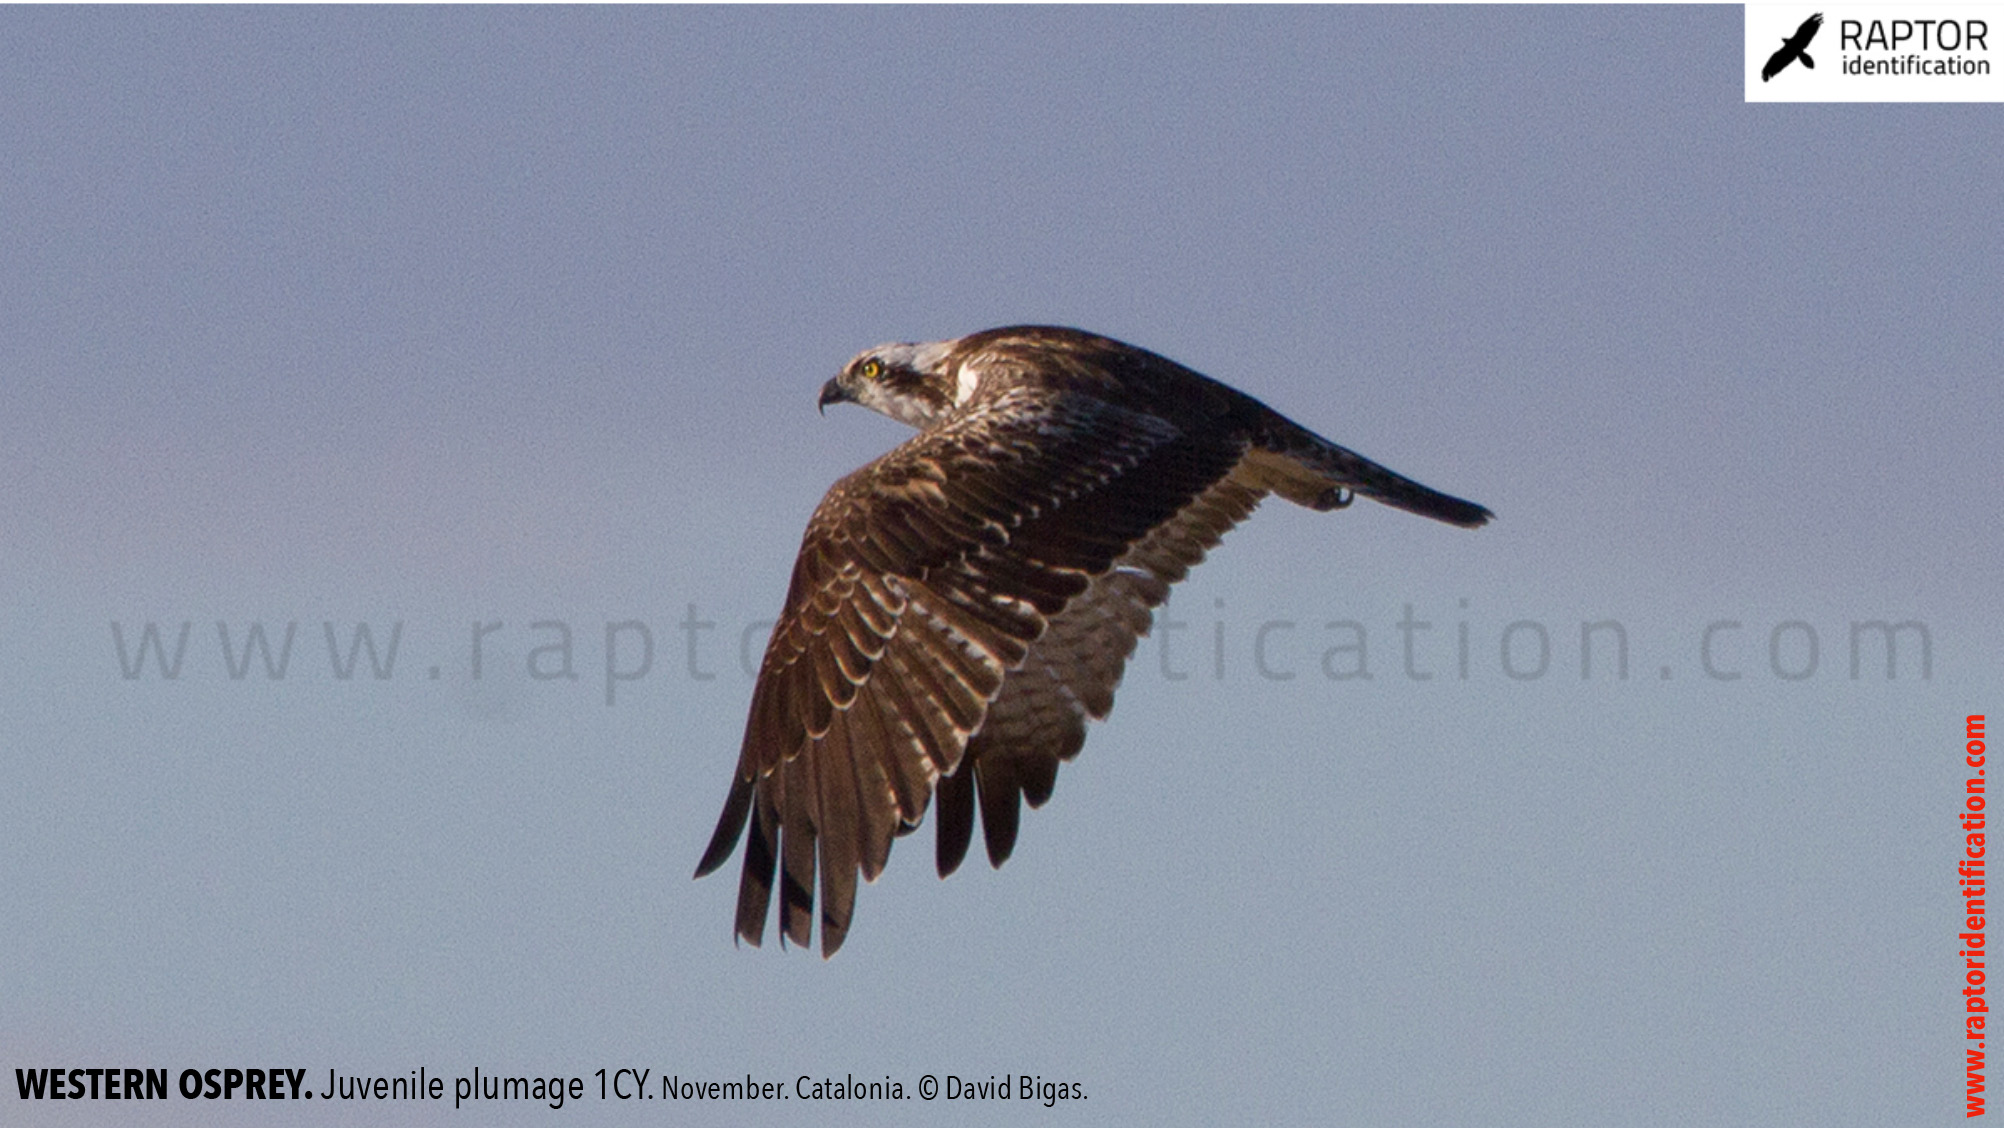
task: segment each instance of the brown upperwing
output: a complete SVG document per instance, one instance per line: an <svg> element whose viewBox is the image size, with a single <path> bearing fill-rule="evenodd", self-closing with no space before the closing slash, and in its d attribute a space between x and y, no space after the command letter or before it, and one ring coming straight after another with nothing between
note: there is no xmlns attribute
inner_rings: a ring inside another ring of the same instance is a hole
<svg viewBox="0 0 2004 1128"><path fill-rule="evenodd" d="M1230 472L1246 449L1242 435L1191 433L1095 396L1022 386L907 442L833 486L812 519L754 693L738 772L698 875L720 867L751 822L737 913L737 935L759 943L777 869L784 936L800 946L809 943L815 875L821 876L822 952L832 955L847 934L859 870L870 880L883 870L892 838L922 818L936 778L954 773L997 697L1051 623L1133 547Z"/></svg>

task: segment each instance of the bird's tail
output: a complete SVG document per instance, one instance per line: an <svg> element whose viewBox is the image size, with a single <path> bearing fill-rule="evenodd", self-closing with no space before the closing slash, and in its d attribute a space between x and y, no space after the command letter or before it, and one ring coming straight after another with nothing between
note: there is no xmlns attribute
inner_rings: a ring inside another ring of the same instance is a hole
<svg viewBox="0 0 2004 1128"><path fill-rule="evenodd" d="M1328 441L1274 413L1263 442L1248 454L1244 466L1250 481L1296 503L1322 511L1349 505L1353 492L1394 507L1462 527L1477 527L1492 519L1493 513L1483 506L1438 491L1396 473L1356 453Z"/></svg>

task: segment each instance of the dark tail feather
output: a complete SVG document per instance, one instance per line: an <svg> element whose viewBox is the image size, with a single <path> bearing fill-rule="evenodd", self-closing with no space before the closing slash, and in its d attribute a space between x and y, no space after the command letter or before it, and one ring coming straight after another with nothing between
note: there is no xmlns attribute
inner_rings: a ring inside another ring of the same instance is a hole
<svg viewBox="0 0 2004 1128"><path fill-rule="evenodd" d="M1479 527L1492 519L1493 513L1485 507L1435 490L1365 461L1366 469L1357 483L1347 487L1387 505L1462 527Z"/></svg>
<svg viewBox="0 0 2004 1128"><path fill-rule="evenodd" d="M1387 469L1347 449L1334 444L1282 419L1279 431L1264 448L1250 451L1243 465L1251 483L1270 489L1288 500L1322 512L1350 505L1354 492L1387 505L1462 527L1476 527L1487 523L1494 515L1481 505L1437 491Z"/></svg>

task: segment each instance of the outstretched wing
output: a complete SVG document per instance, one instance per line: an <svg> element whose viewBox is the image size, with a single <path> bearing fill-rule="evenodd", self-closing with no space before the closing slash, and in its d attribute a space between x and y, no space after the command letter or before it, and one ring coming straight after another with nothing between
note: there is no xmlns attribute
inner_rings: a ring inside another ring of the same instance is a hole
<svg viewBox="0 0 2004 1128"><path fill-rule="evenodd" d="M1086 393L1019 385L909 441L833 486L813 516L756 685L738 770L698 876L721 867L750 823L736 918L737 935L758 944L777 876L784 937L808 944L819 877L823 955L840 948L851 920L857 873L872 880L882 871L893 838L918 824L938 779L955 775L992 714L998 727L974 757L1003 772L1047 715L1066 725L1048 703L1069 693L1102 716L1123 663L1167 579L1147 567L1114 568L1231 472L1248 448L1243 434L1216 428L1187 428ZM1009 774L1011 815L1017 794L1048 795L1048 774Z"/></svg>
<svg viewBox="0 0 2004 1128"><path fill-rule="evenodd" d="M971 841L977 802L990 864L1000 866L1013 851L1022 801L1036 808L1050 797L1060 762L1071 760L1083 746L1087 720L1105 720L1128 658L1151 625L1153 609L1222 536L1256 507L1267 491L1250 480L1244 461L1138 542L1049 623L1045 634L1033 643L1022 665L1008 676L984 723L969 744L959 769L938 782L936 865L942 878L960 866Z"/></svg>

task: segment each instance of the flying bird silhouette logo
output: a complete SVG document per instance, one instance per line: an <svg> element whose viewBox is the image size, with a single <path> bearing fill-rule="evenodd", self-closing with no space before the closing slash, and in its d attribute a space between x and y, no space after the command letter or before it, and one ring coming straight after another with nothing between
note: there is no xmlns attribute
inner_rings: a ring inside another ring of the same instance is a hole
<svg viewBox="0 0 2004 1128"><path fill-rule="evenodd" d="M1816 13L1803 22L1793 35L1784 39L1782 47L1771 55L1762 69L1762 81L1767 82L1799 58L1805 68L1814 69L1814 59L1806 53L1806 49L1821 27L1823 20L1823 13Z"/></svg>

